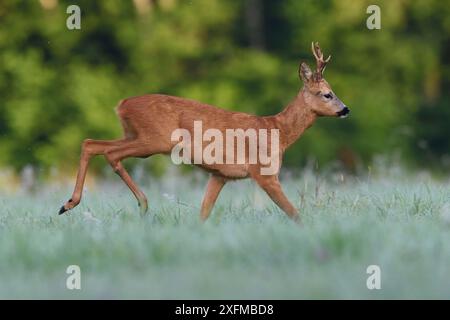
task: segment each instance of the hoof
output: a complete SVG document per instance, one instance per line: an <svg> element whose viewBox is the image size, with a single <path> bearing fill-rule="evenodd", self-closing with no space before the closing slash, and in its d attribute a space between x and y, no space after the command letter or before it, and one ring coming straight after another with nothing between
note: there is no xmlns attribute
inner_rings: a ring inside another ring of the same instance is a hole
<svg viewBox="0 0 450 320"><path fill-rule="evenodd" d="M69 210L65 209L65 208L63 205L60 209L58 214L60 215L67 211Z"/></svg>
<svg viewBox="0 0 450 320"><path fill-rule="evenodd" d="M69 210L70 210L70 208L68 209L65 208L65 205L63 205L60 209L58 214L60 215ZM68 202L69 203L73 202L73 200L71 199L69 199Z"/></svg>
<svg viewBox="0 0 450 320"><path fill-rule="evenodd" d="M139 205L140 212L139 212L141 217L143 217L147 214L148 210L148 206L147 201L143 201L142 203L140 202L138 202L138 207Z"/></svg>
<svg viewBox="0 0 450 320"><path fill-rule="evenodd" d="M295 216L293 219L293 222L300 227L303 227L303 224L300 217L299 216Z"/></svg>

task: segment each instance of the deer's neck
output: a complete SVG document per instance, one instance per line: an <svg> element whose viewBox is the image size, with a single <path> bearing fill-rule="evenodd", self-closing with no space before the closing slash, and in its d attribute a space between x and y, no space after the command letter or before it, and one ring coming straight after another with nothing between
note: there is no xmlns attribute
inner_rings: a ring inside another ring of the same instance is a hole
<svg viewBox="0 0 450 320"><path fill-rule="evenodd" d="M289 103L287 107L281 112L275 116L275 120L280 131L280 136L284 149L288 148L292 144L313 124L317 116L305 102L304 90L301 90L295 99Z"/></svg>

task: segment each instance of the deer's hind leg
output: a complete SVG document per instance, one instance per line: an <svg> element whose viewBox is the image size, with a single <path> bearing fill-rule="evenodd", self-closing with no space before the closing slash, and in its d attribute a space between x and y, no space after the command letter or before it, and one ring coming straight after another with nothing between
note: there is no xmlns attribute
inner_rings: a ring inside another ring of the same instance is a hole
<svg viewBox="0 0 450 320"><path fill-rule="evenodd" d="M105 141L88 139L83 142L79 168L75 187L71 199L66 202L60 209L59 214L61 214L68 210L72 209L80 203L87 170L90 158L95 155L104 155L117 174L122 178L136 197L141 209L141 214L144 214L147 210L147 200L144 194L130 177L120 162L121 159L129 157L144 157L152 154L144 144L134 139L133 140L127 139Z"/></svg>
<svg viewBox="0 0 450 320"><path fill-rule="evenodd" d="M122 179L133 193L137 200L140 208L140 213L142 217L147 213L148 209L148 203L147 199L145 195L140 189L122 165L121 160L125 158L132 157L148 157L156 152L144 144L136 140L111 148L105 153L105 157L113 169Z"/></svg>

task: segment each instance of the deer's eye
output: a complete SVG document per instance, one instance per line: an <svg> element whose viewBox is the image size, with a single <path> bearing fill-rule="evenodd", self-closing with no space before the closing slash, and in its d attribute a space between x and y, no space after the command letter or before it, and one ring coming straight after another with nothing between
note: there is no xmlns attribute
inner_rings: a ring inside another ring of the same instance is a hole
<svg viewBox="0 0 450 320"><path fill-rule="evenodd" d="M331 99L333 97L332 94L328 93L323 95L326 99Z"/></svg>

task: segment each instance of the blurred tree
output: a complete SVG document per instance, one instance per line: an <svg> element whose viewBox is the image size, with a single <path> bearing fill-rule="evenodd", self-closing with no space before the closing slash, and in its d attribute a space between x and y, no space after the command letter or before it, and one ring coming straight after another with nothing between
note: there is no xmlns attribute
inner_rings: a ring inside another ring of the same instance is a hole
<svg viewBox="0 0 450 320"><path fill-rule="evenodd" d="M82 11L82 29L70 32L66 27L66 9L73 1L49 0L32 1L16 0L2 0L0 6L0 164L20 169L30 163L46 169L51 167L72 168L77 164L81 141L85 138L111 139L120 135L121 130L113 109L121 98L148 93L167 93L196 99L226 108L264 115L278 113L302 87L297 75L298 64L301 59L313 64L310 48L311 41L319 41L326 54L332 54L333 59L325 75L335 91L352 109L352 116L346 120L322 119L287 153L285 163L294 168L303 166L311 157L323 163L338 159L351 168L358 162L369 163L374 155L399 152L405 160L421 165L437 164L450 166L449 95L450 7L446 1L430 0L359 1L341 0L304 1L234 0L192 0L76 1ZM381 9L382 30L367 30L366 25L366 7L377 3ZM94 164L98 168L104 165L104 160Z"/></svg>

